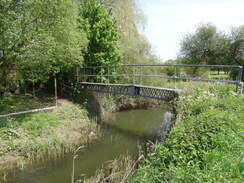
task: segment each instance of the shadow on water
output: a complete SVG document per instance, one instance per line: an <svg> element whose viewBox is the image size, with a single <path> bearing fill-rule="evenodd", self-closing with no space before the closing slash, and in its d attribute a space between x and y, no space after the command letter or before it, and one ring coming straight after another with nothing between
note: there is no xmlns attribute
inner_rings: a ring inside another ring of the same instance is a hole
<svg viewBox="0 0 244 183"><path fill-rule="evenodd" d="M75 161L75 180L80 179L84 173L88 177L93 175L97 169L98 169L107 161L112 160L124 154L128 154L133 157L137 157L139 153L139 146L143 146L147 140L157 139L159 135L163 137L162 130L167 128L164 122L166 118L165 116L169 115L166 109L159 108L157 109L149 109L151 110L141 109L131 110L114 113L110 119L106 121L104 121L105 125L103 125L104 135L95 143L90 145L78 153L78 157ZM16 183L66 183L71 181L72 164L73 154L67 154L66 156L55 160L47 160L27 166L25 170L16 172L15 177L11 182Z"/></svg>

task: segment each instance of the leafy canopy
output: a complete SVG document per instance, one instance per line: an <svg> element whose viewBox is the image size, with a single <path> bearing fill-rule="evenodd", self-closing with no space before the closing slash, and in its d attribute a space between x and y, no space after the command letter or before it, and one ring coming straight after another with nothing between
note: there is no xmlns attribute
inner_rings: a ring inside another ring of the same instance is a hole
<svg viewBox="0 0 244 183"><path fill-rule="evenodd" d="M84 55L84 62L86 66L99 66L116 65L121 61L121 56L118 47L118 43L119 37L118 28L115 23L115 19L109 14L103 6L98 4L95 0L83 0L80 5L80 17L79 19L80 27L83 27L87 36L88 40L89 40L87 49Z"/></svg>
<svg viewBox="0 0 244 183"><path fill-rule="evenodd" d="M29 10L26 13L26 19L30 22L25 28L26 31L23 36L25 37L24 46L21 48L22 54L20 58L21 62L21 66L25 69L29 68L32 71L36 71L39 76L43 75L48 77L53 75L53 76L62 71L66 71L75 66L81 65L83 60L82 51L86 44L86 37L82 30L78 28L77 20L78 14L78 4L73 0L49 0L43 1L33 0L29 0L28 6Z"/></svg>
<svg viewBox="0 0 244 183"><path fill-rule="evenodd" d="M43 1L35 0L27 0L23 1L19 0L1 0L0 17L0 23L1 27L0 32L0 63L2 68L13 69L20 69L19 74L27 80L35 81L46 81L49 77L54 76L60 72L64 72L77 65L81 65L83 60L82 51L86 45L86 38L84 32L78 28L77 17L78 19L78 3L74 0L47 0ZM4 74L6 77L7 73Z"/></svg>

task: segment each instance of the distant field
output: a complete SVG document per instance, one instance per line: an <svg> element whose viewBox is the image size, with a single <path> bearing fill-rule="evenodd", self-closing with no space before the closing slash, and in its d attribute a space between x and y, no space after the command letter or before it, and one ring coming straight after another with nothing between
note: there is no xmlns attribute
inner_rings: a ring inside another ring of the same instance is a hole
<svg viewBox="0 0 244 183"><path fill-rule="evenodd" d="M227 74L222 73L220 74L210 74L210 78L214 79L225 80L229 80L230 78L231 77Z"/></svg>

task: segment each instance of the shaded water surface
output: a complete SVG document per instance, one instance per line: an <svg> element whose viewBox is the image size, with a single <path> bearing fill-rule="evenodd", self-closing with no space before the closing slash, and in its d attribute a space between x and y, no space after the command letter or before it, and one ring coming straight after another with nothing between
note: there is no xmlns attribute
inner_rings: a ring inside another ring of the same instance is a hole
<svg viewBox="0 0 244 183"><path fill-rule="evenodd" d="M166 109L159 108L157 109L152 109L148 110L144 109L140 109L124 111L112 114L111 119L105 121L105 125L104 130L104 135L95 143L89 146L84 150L79 152L78 157L75 161L75 180L79 179L83 173L88 177L94 174L96 170L101 167L104 162L115 159L115 158L127 153L135 157L138 156L138 149L139 145L143 145L148 139L154 139L162 128L165 119ZM72 164L73 154L67 154L66 156L57 160L46 160L42 162L27 166L24 171L19 171L15 173L15 178L8 182L19 183L66 183L71 182Z"/></svg>

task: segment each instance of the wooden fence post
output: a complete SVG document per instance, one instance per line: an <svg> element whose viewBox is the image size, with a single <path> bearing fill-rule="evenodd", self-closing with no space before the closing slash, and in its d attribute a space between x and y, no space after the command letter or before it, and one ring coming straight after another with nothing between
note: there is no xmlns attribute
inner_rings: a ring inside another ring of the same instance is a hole
<svg viewBox="0 0 244 183"><path fill-rule="evenodd" d="M56 77L55 76L54 81L55 95L55 105L57 108L57 84Z"/></svg>

